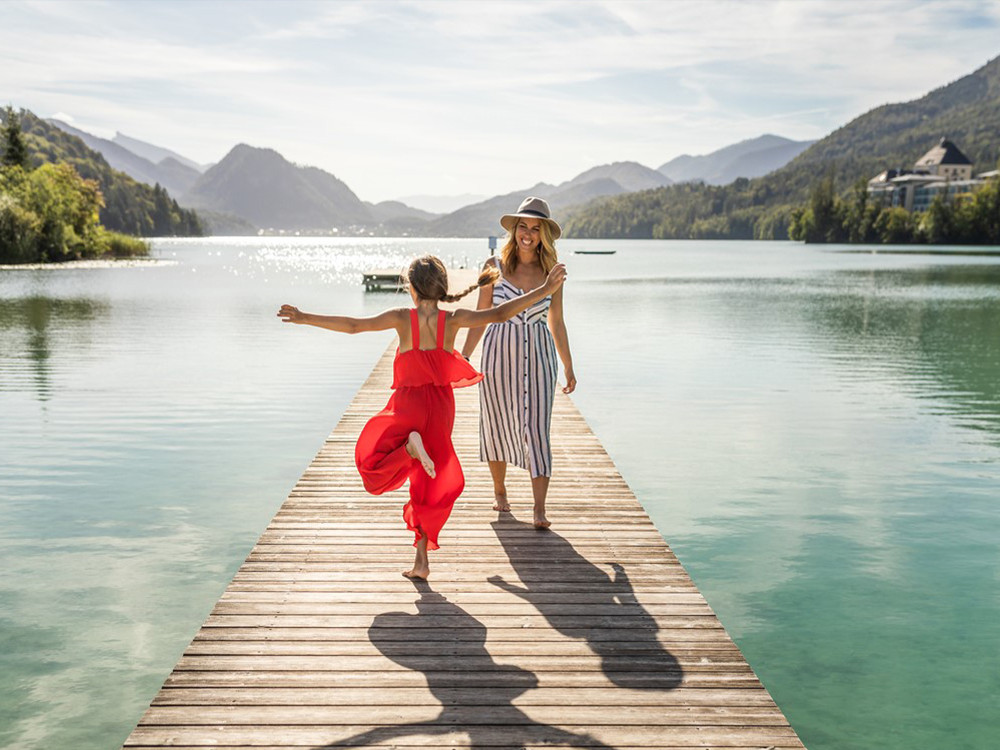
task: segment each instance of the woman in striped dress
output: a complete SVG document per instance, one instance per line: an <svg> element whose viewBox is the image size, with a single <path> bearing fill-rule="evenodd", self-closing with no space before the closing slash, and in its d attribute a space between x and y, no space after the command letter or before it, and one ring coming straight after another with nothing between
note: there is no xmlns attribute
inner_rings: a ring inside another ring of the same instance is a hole
<svg viewBox="0 0 1000 750"><path fill-rule="evenodd" d="M549 528L545 505L552 468L550 428L553 401L557 380L557 357L562 360L565 379L564 393L571 393L576 385L563 311L562 287L553 294L539 301L506 322L470 330L461 353L468 358L483 337L481 370L485 377L480 386L480 459L489 463L495 494L495 511L510 511L505 482L507 465L511 464L530 472L534 504L534 525L538 528ZM501 276L494 284L481 287L478 308L484 309L501 304L538 286L557 261L554 241L562 234L559 225L551 219L548 204L540 198L530 197L524 200L516 213L504 215L499 222L510 234L498 257L490 258L485 265L499 269Z"/></svg>

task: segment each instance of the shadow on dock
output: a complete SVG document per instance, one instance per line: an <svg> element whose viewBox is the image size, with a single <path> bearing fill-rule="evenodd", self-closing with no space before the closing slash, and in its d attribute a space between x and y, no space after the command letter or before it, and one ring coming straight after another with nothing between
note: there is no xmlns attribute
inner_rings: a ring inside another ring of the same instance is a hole
<svg viewBox="0 0 1000 750"><path fill-rule="evenodd" d="M650 690L669 690L680 686L684 672L678 661L659 641L657 635L659 628L655 620L637 600L625 569L621 564L612 561L613 577L578 553L571 543L550 529L541 531L504 513L501 518L491 524L523 586L514 585L497 575L489 579L494 585L531 603L555 630L570 638L586 640L588 646L601 660L602 669L608 679L623 688ZM598 612L613 612L613 614L571 615L565 613L565 604L549 604L545 594L553 591L552 584L561 581L571 581L573 591L590 595L590 604ZM540 544L544 550L544 557L536 559L529 551ZM598 602L593 601L593 595L601 595Z"/></svg>
<svg viewBox="0 0 1000 750"><path fill-rule="evenodd" d="M516 666L499 664L493 660L486 648L487 629L482 623L443 596L433 591L426 581L413 580L421 596L416 603L418 614L388 612L376 616L368 631L370 641L388 658L403 667L424 673L430 691L442 704L440 715L428 721L383 726L333 743L326 748L376 746L404 737L467 734L470 748L495 748L499 744L521 746L554 745L615 750L587 734L578 734L534 721L512 703L517 697L539 685L534 673ZM438 656L428 656L418 647L408 652L407 645L440 644L442 653ZM455 642L456 630L461 630L461 655L446 653Z"/></svg>

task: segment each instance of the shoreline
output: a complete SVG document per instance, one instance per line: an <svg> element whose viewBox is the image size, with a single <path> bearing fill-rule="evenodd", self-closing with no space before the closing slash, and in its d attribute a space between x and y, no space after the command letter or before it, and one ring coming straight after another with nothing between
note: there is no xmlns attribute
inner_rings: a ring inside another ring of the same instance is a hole
<svg viewBox="0 0 1000 750"><path fill-rule="evenodd" d="M127 268L137 268L159 266L170 266L177 265L179 261L167 259L137 258L127 258L123 259L94 259L44 263L8 264L0 264L0 270L27 270L72 269L99 269L120 267Z"/></svg>

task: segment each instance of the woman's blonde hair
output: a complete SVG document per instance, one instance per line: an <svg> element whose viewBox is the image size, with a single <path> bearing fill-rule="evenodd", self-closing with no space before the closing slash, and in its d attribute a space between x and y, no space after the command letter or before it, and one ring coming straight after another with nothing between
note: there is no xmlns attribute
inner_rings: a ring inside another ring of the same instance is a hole
<svg viewBox="0 0 1000 750"><path fill-rule="evenodd" d="M537 250L541 267L546 275L557 264L557 253L551 229L547 221L541 220L539 230L540 242ZM506 242L500 251L499 256L502 267L507 273L512 273L518 265L516 230L519 221L509 233Z"/></svg>
<svg viewBox="0 0 1000 750"><path fill-rule="evenodd" d="M420 299L449 302L455 302L481 286L492 284L499 278L500 273L498 269L490 267L480 273L477 282L458 294L451 295L447 294L448 286L447 271L442 261L435 256L425 255L414 260L410 265L406 275L407 281Z"/></svg>

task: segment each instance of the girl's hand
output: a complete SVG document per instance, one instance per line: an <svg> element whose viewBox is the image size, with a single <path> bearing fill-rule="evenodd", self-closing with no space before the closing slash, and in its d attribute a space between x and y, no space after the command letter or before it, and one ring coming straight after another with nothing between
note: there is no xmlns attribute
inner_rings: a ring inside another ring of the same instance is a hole
<svg viewBox="0 0 1000 750"><path fill-rule="evenodd" d="M550 271L544 285L549 292L554 292L562 285L566 278L566 269L565 265L561 263L557 263Z"/></svg>
<svg viewBox="0 0 1000 750"><path fill-rule="evenodd" d="M304 315L298 308L286 304L281 306L280 310L278 311L277 316L281 318L283 322L300 324L304 322Z"/></svg>
<svg viewBox="0 0 1000 750"><path fill-rule="evenodd" d="M572 393L576 389L577 382L575 375L572 369L566 369L565 374L566 386L562 388L563 393L568 394Z"/></svg>

